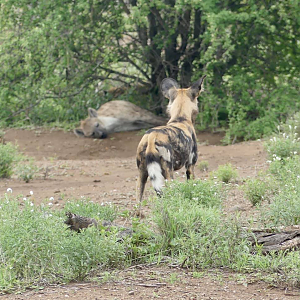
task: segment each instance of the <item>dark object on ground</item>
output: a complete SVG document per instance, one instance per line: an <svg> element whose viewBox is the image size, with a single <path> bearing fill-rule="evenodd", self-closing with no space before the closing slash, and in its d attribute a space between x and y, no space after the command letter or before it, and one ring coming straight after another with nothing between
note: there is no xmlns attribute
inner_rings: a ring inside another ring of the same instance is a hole
<svg viewBox="0 0 300 300"><path fill-rule="evenodd" d="M249 239L252 243L253 246L257 245L262 246L262 253L266 254L272 251L289 250L298 250L300 247L300 226L293 226L289 227L283 227L272 229L261 229L251 230L251 236Z"/></svg>
<svg viewBox="0 0 300 300"><path fill-rule="evenodd" d="M66 212L67 219L65 222L65 224L69 225L69 227L70 229L75 231L80 232L81 229L87 228L91 226L95 226L98 227L98 224L96 220L92 218L84 217L80 216L70 212Z"/></svg>
<svg viewBox="0 0 300 300"><path fill-rule="evenodd" d="M99 224L95 219L87 217L80 216L70 212L66 212L67 219L64 223L70 226L68 227L72 230L79 232L83 229L91 226L95 226L96 228L100 228ZM131 236L133 232L131 228L123 227L124 226L115 225L110 222L106 221L103 221L102 226L105 227L105 230L110 232L117 229L118 233L119 241L123 241L127 236Z"/></svg>

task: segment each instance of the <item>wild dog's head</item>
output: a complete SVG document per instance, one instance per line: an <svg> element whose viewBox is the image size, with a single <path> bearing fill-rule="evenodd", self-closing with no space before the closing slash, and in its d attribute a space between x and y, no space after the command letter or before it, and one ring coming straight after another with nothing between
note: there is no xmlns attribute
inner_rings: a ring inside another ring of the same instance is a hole
<svg viewBox="0 0 300 300"><path fill-rule="evenodd" d="M206 74L204 76L194 83L193 83L191 87L185 89L181 89L178 84L174 79L168 78L164 79L161 84L161 90L164 96L169 99L169 103L167 109L167 111L170 117L170 121L178 119L179 120L189 120L194 123L196 117L198 113L198 103L197 99L200 94L203 90L203 85Z"/></svg>
<svg viewBox="0 0 300 300"><path fill-rule="evenodd" d="M107 133L106 129L99 119L98 115L96 110L92 108L88 108L88 118L82 121L81 122L80 127L75 129L74 132L77 136L82 137L89 137L103 139L107 137Z"/></svg>

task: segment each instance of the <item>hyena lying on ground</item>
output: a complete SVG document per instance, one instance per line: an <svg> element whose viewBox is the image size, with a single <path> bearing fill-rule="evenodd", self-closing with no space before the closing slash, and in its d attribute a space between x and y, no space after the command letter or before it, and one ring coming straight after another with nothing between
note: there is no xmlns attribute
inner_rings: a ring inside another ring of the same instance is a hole
<svg viewBox="0 0 300 300"><path fill-rule="evenodd" d="M102 139L107 137L107 135L114 132L129 131L137 130L166 124L166 120L163 118L158 116L127 101L115 100L104 104L97 110L88 107L88 118L82 121L80 127L75 129L74 132L77 136L82 136Z"/></svg>
<svg viewBox="0 0 300 300"><path fill-rule="evenodd" d="M197 98L202 90L205 75L189 88L185 89L180 89L178 84L175 80L167 78L162 81L161 88L163 95L170 100L167 109L170 119L166 126L161 126L148 130L140 142L137 149L137 163L139 174L137 184L137 200L141 201L148 175L157 194L161 194L165 179L169 180L173 178L173 171L178 170L185 166L187 179L194 176L194 167L198 158L196 136L193 124L198 113L198 103Z"/></svg>

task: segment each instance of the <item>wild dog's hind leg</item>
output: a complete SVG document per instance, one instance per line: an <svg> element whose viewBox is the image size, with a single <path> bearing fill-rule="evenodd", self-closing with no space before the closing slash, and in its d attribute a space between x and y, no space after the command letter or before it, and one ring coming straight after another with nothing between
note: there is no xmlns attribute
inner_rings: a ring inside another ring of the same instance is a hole
<svg viewBox="0 0 300 300"><path fill-rule="evenodd" d="M195 165L189 165L188 167L187 165L186 172L187 180L192 179L190 178L195 179L195 175L194 170Z"/></svg>
<svg viewBox="0 0 300 300"><path fill-rule="evenodd" d="M141 203L145 187L145 185L147 181L148 176L148 172L145 170L139 168L139 175L137 180L136 189L136 200L140 202L138 203Z"/></svg>
<svg viewBox="0 0 300 300"><path fill-rule="evenodd" d="M174 177L172 164L170 162L164 161L162 158L161 162L163 177L164 175L165 180L170 181Z"/></svg>

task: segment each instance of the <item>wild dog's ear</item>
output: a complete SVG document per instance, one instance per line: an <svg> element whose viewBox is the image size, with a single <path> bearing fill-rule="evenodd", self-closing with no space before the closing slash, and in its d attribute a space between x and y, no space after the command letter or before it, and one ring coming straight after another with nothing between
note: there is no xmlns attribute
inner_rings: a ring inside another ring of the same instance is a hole
<svg viewBox="0 0 300 300"><path fill-rule="evenodd" d="M193 99L198 97L201 92L204 91L203 85L204 81L204 80L206 77L206 75L203 76L203 77L194 83L193 83L191 87L190 87Z"/></svg>
<svg viewBox="0 0 300 300"><path fill-rule="evenodd" d="M75 131L74 132L76 136L80 137L84 137L84 132L81 130L83 129L77 128L73 130Z"/></svg>
<svg viewBox="0 0 300 300"><path fill-rule="evenodd" d="M90 118L97 118L98 116L97 111L96 110L92 108L88 108L88 114Z"/></svg>
<svg viewBox="0 0 300 300"><path fill-rule="evenodd" d="M179 88L179 84L173 79L171 78L167 78L163 80L161 84L161 90L164 96L170 100L172 100L172 94L175 90Z"/></svg>

